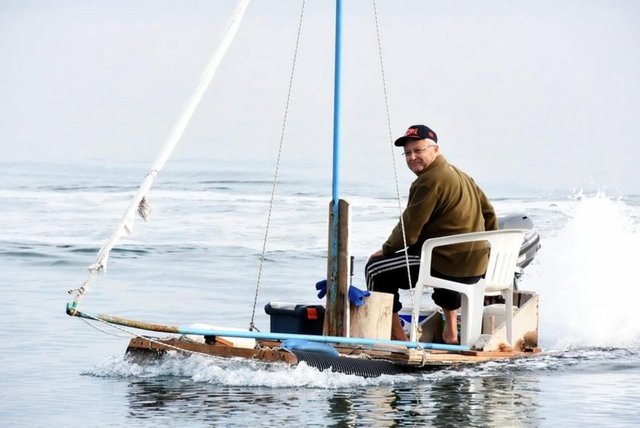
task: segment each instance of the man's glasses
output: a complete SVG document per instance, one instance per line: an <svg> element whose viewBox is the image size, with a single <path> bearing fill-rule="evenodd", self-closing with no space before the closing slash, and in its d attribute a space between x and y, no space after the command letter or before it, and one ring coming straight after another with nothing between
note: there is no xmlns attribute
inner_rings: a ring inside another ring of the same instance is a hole
<svg viewBox="0 0 640 428"><path fill-rule="evenodd" d="M404 151L402 156L409 157L413 154L414 154L417 156L419 155L431 147L435 147L437 145L431 144L433 145L429 145L422 148L415 149L411 151Z"/></svg>

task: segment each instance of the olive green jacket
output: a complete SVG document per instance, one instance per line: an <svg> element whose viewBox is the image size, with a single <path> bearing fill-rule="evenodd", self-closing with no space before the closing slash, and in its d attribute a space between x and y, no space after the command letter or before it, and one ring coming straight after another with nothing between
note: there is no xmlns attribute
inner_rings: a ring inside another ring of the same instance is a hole
<svg viewBox="0 0 640 428"><path fill-rule="evenodd" d="M447 162L441 154L424 170L412 184L410 188L408 204L402 215L404 222L407 244L411 253L419 254L424 241L431 238L473 232L498 229L498 224L494 209L483 192L468 175ZM438 247L433 251L432 268L440 273L454 277L475 276L485 274L488 253L486 244L472 243L474 244L460 244ZM389 255L404 248L401 225L399 221L382 247L383 254Z"/></svg>

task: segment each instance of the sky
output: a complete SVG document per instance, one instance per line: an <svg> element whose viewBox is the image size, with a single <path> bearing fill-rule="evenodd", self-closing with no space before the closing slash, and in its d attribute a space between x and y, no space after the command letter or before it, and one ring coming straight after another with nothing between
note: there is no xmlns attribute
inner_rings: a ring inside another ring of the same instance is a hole
<svg viewBox="0 0 640 428"><path fill-rule="evenodd" d="M605 189L614 193L639 194L640 178L636 165L640 158L640 1L461 1L377 0L392 136L401 136L410 124L425 123L437 132L441 149L449 161L467 171L481 183L553 189ZM0 7L0 139L3 162L97 160L112 162L154 159L180 115L227 26L236 1L25 1L1 0ZM239 31L174 154L174 159L200 159L273 162L278 149L301 5L299 0L253 0ZM372 0L344 1L343 103L341 163L348 174L390 179L392 164ZM334 5L328 0L307 0L285 137L284 158L322 168L331 166ZM399 159L402 174L409 175Z"/></svg>

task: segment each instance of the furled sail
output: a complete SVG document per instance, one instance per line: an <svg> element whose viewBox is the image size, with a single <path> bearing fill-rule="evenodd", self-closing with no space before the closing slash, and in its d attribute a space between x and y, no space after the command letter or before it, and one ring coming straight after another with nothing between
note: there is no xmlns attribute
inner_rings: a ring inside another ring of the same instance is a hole
<svg viewBox="0 0 640 428"><path fill-rule="evenodd" d="M230 46L232 41L236 34L250 0L239 0L222 40L201 76L198 84L186 105L185 109L172 129L163 147L139 188L137 193L125 213L120 223L106 244L100 249L95 263L89 266L89 275L80 288L69 291L75 294L72 307L76 307L94 279L100 271L106 271L109 255L111 251L121 238L132 233L136 212L146 221L149 217L150 209L146 197L155 179L173 152L183 134L212 79L222 59Z"/></svg>

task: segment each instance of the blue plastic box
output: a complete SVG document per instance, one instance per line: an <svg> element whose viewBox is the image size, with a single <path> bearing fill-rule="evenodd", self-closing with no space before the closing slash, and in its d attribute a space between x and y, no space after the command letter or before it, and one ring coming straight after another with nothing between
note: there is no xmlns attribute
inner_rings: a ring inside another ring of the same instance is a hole
<svg viewBox="0 0 640 428"><path fill-rule="evenodd" d="M322 335L325 309L322 305L303 304L299 304L284 302L269 302L265 307L265 311L270 317L270 331L274 333L282 333L303 334Z"/></svg>

